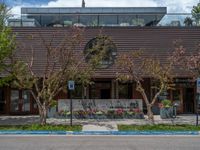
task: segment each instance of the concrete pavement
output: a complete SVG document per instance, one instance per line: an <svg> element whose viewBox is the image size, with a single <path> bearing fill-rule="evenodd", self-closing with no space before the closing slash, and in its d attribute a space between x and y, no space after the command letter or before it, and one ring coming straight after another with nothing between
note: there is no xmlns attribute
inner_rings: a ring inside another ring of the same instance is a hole
<svg viewBox="0 0 200 150"><path fill-rule="evenodd" d="M0 150L29 150L200 150L199 136L66 136L10 136L0 136Z"/></svg>
<svg viewBox="0 0 200 150"><path fill-rule="evenodd" d="M89 125L87 124L102 125L112 125L110 126L117 124L129 124L142 125L147 124L149 123L147 119L81 119L73 119L73 123L76 124ZM38 123L39 121L39 116L0 116L0 125L16 125L27 124ZM196 121L196 117L195 114L191 114L189 115L178 115L177 118L173 119L161 119L159 115L155 115L155 124L188 124L195 125ZM49 118L47 119L47 123L54 124L69 124L71 120L67 119L63 119ZM147 116L144 117L147 118Z"/></svg>
<svg viewBox="0 0 200 150"><path fill-rule="evenodd" d="M120 124L125 124L129 125L133 124L138 125L144 125L149 123L147 119L81 119L73 119L73 124L79 124L83 125L83 131L117 131L117 125ZM28 124L39 123L39 116L0 116L0 125L17 125ZM192 115L180 115L176 117L178 118L172 119L161 119L159 115L155 115L155 124L188 124L195 125L196 123L196 117L193 113ZM64 119L48 118L47 121L47 123L52 124L70 124L70 120L68 119ZM144 117L147 118L147 116Z"/></svg>

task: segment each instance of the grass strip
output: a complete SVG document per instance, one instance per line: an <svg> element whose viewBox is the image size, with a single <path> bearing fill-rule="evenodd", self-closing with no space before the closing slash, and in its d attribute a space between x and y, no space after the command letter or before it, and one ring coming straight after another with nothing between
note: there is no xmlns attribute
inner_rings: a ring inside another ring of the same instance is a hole
<svg viewBox="0 0 200 150"><path fill-rule="evenodd" d="M172 125L161 124L157 125L118 125L118 130L121 131L200 131L200 126L188 125L184 124L180 125Z"/></svg>
<svg viewBox="0 0 200 150"><path fill-rule="evenodd" d="M51 125L49 124L42 126L38 124L34 124L30 125L0 125L0 130L28 130L32 131L34 130L38 131L40 130L59 131L80 131L82 130L82 126L80 125L72 125L74 126L66 125Z"/></svg>

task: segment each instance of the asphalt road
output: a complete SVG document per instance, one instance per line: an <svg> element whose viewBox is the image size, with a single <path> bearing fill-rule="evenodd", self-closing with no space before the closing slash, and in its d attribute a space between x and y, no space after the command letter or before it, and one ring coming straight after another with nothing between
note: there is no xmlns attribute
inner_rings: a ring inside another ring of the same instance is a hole
<svg viewBox="0 0 200 150"><path fill-rule="evenodd" d="M200 150L200 136L0 136L0 150Z"/></svg>

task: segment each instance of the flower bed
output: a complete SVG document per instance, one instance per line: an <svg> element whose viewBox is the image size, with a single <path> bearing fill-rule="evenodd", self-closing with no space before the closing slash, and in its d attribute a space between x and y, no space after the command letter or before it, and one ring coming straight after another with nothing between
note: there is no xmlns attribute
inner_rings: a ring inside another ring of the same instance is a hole
<svg viewBox="0 0 200 150"><path fill-rule="evenodd" d="M92 109L94 110L83 110L73 111L73 118L80 119L144 119L144 115L142 111L139 109L131 109L129 110L121 108L116 108L118 109L111 109L106 111L98 110ZM70 118L70 112L68 111L60 111L58 114L59 118Z"/></svg>

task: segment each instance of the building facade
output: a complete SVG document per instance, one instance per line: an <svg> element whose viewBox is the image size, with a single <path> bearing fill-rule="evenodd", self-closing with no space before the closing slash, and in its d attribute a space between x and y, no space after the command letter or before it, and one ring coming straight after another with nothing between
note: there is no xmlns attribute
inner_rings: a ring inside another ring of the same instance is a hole
<svg viewBox="0 0 200 150"><path fill-rule="evenodd" d="M100 30L105 35L110 36L116 49L112 53L113 56L118 55L122 55L124 52L142 49L145 53L145 57L158 56L162 63L165 63L165 57L174 49L173 44L174 41L178 40L182 42L184 47L190 52L195 51L197 43L199 42L200 29L197 25L189 26L184 25L184 18L191 14L186 14L178 19L177 14L172 17L166 15L167 11L166 7L154 8L128 8L22 8L22 14L21 19L10 19L8 23L16 34L16 41L21 44L25 43L28 36L35 33L39 33L47 40L53 32L57 31L64 34L70 31L69 26L76 26L84 28L84 40L82 46L77 51L77 53L81 53L93 39L98 36ZM116 80L116 73L119 69L114 62L105 62L103 67L97 70L93 78L94 84L85 88L80 85L76 85L75 91L71 94L74 99L116 99L122 101L125 99L142 99L142 96L136 91L134 82L126 83L121 83ZM196 92L195 83L187 72L183 71L179 71L174 79L175 86L175 90L171 90L167 91L160 96L158 100L158 104L163 99L167 98L178 104L178 113L194 113L196 104L195 98ZM12 115L23 114L38 114L37 106L28 90L13 89L10 87L5 87L0 89L0 114L8 114ZM43 59L43 49L36 44L34 49L37 49L37 62L34 67L39 73L42 69ZM143 83L144 87L148 94L148 97L152 97L154 92L151 88L153 81L150 77L145 77ZM68 95L64 93L59 93L56 100L67 99ZM24 57L23 51L17 50L19 57ZM159 109L157 105L153 108L155 113L158 113ZM26 53L31 53L30 49L26 49ZM57 40L62 40L62 34ZM142 106L145 112L145 105ZM35 43L40 42L36 40Z"/></svg>

